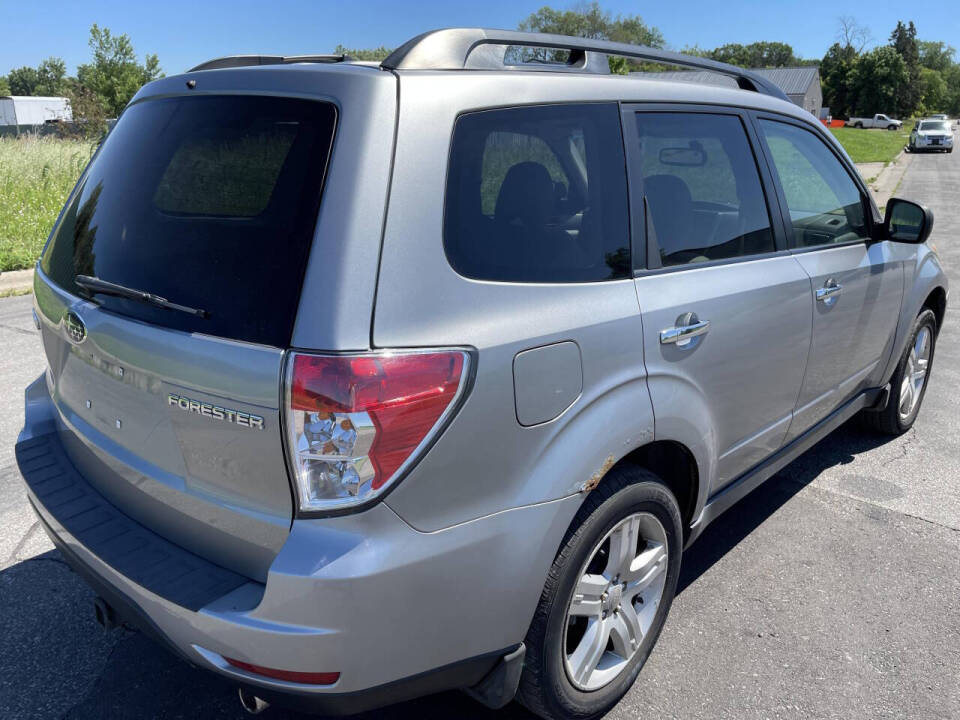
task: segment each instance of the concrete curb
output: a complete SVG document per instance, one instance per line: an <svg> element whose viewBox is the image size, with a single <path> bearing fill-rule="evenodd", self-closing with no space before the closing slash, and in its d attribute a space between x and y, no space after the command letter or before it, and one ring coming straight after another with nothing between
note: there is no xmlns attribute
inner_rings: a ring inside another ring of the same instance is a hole
<svg viewBox="0 0 960 720"><path fill-rule="evenodd" d="M33 285L34 269L26 269L28 270L7 271L0 273L0 296L11 294L17 294L31 290Z"/></svg>
<svg viewBox="0 0 960 720"><path fill-rule="evenodd" d="M897 156L877 173L873 182L868 185L878 207L882 211L899 186L914 156L902 150Z"/></svg>

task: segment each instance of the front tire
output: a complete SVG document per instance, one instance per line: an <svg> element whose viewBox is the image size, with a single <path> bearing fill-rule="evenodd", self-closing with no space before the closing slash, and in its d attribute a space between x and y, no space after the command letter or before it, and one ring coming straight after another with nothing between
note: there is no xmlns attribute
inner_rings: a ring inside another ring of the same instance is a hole
<svg viewBox="0 0 960 720"><path fill-rule="evenodd" d="M539 604L525 640L527 651L517 697L527 708L544 718L587 720L605 713L623 697L635 680L660 634L675 593L683 544L682 524L677 501L656 475L643 468L625 467L612 470L587 498L570 527L550 571Z"/></svg>
<svg viewBox="0 0 960 720"><path fill-rule="evenodd" d="M897 436L904 433L911 428L918 414L928 383L933 363L937 332L937 322L935 314L930 309L924 309L917 317L913 325L907 346L891 380L891 389L886 408L879 412L864 412L863 417L868 427L880 433Z"/></svg>

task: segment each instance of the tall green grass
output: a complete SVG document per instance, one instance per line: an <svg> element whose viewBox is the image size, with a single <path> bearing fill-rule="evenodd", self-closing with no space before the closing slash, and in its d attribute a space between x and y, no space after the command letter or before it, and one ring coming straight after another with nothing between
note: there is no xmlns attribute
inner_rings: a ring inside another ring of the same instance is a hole
<svg viewBox="0 0 960 720"><path fill-rule="evenodd" d="M66 198L96 148L94 143L48 137L22 136L18 138L0 138L0 272L31 267L35 262Z"/></svg>

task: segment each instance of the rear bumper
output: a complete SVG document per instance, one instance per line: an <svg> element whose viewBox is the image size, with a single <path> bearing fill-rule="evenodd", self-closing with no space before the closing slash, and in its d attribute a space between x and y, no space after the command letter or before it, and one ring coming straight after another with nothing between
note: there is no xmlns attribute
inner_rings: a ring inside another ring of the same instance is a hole
<svg viewBox="0 0 960 720"><path fill-rule="evenodd" d="M56 420L42 378L27 390L27 422L16 452L31 502L45 528L70 565L117 611L121 619L170 647L188 662L227 677L273 703L333 714L354 713L437 691L474 685L523 640L557 547L581 500L577 497L511 510L434 533L418 533L382 503L358 515L294 522L287 542L271 566L266 584L250 581L187 552L130 519L98 495L75 470L60 447ZM341 673L334 685L314 686L269 679L228 665L225 656L272 669ZM192 568L194 582L177 584L178 573ZM123 537L136 539L117 551Z"/></svg>

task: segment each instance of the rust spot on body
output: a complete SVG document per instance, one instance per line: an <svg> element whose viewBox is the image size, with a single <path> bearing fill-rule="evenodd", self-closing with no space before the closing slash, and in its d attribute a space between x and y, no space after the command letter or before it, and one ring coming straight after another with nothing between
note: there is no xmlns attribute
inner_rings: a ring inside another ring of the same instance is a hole
<svg viewBox="0 0 960 720"><path fill-rule="evenodd" d="M599 484L608 471L612 468L616 461L613 456L608 456L599 470L592 474L590 478L581 486L580 491L584 493L588 493L595 489Z"/></svg>

